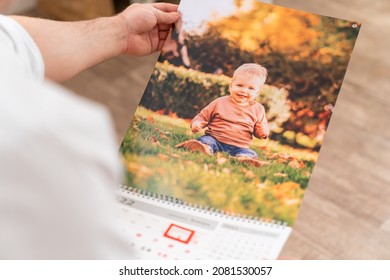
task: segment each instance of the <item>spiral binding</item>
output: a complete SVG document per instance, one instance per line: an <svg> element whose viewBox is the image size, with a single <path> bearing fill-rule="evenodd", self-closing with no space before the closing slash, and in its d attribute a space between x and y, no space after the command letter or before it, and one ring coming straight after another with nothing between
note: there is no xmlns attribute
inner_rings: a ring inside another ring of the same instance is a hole
<svg viewBox="0 0 390 280"><path fill-rule="evenodd" d="M147 191L124 185L120 185L120 190L126 192L134 194L142 197L148 199L154 200L176 206L176 207L190 210L194 210L205 214L217 216L229 220L233 220L250 223L273 227L278 228L283 228L287 226L287 223L280 221L268 219L261 218L256 216L246 215L238 213L228 211L224 211L210 206L202 206L198 204L193 204L189 202L185 202L181 199L165 195L155 193ZM122 202L126 202L128 200L122 201Z"/></svg>

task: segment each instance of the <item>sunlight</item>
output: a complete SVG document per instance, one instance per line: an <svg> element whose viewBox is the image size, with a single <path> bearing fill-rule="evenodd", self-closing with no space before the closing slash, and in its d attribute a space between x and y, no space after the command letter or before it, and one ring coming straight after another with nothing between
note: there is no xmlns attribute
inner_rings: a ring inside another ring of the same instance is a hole
<svg viewBox="0 0 390 280"><path fill-rule="evenodd" d="M182 2L179 9L186 21L183 23L183 27L186 31L199 32L203 32L202 25L205 21L214 20L233 14L237 12L237 8L234 3L234 0L193 0ZM240 10L244 11L249 10L253 4L253 0L243 0L243 5ZM258 1L261 2L269 3L273 1ZM196 6L192 3L196 1Z"/></svg>

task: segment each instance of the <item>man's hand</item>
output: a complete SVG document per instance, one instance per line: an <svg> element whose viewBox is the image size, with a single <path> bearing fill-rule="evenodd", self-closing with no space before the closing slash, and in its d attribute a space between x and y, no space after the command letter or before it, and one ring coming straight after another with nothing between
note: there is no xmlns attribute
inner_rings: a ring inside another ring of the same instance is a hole
<svg viewBox="0 0 390 280"><path fill-rule="evenodd" d="M160 50L162 47L168 35L173 23L175 23L179 18L179 14L177 11L178 6L173 4L163 3L157 3L153 4L133 4L126 9L126 10L117 16L122 19L122 24L127 34L127 40L126 40L123 52L132 55L142 56L143 55L147 55Z"/></svg>

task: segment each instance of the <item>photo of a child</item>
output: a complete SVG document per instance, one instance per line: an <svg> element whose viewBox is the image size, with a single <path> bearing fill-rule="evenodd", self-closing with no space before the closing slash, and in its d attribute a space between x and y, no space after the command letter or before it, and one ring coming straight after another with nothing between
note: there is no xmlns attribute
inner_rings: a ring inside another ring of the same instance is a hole
<svg viewBox="0 0 390 280"><path fill-rule="evenodd" d="M163 48L142 98L120 148L126 173L125 185L160 195L173 197L184 202L225 212L279 221L291 226L295 220L320 150L328 123L332 114L360 25L354 22L321 16L263 3L255 0L182 0L179 9L181 17Z"/></svg>
<svg viewBox="0 0 390 280"><path fill-rule="evenodd" d="M215 100L205 107L191 122L190 126L193 133L197 133L207 126L206 134L196 140L188 140L175 146L185 148L191 151L199 151L205 154L213 154L217 152L225 152L230 155L236 157L241 162L258 167L267 163L263 161L259 161L257 153L249 148L253 136L262 139L268 138L269 130L264 107L255 100L265 83L267 75L267 70L263 67L254 63L248 63L242 65L235 70L231 81L229 87L230 96L221 97Z"/></svg>

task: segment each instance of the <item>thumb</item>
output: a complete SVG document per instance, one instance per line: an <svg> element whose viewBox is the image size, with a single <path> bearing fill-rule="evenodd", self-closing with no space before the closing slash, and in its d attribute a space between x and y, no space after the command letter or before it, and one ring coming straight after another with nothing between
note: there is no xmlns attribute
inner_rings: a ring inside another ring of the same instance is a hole
<svg viewBox="0 0 390 280"><path fill-rule="evenodd" d="M177 12L165 12L158 9L155 9L155 15L157 19L157 23L160 24L172 24L176 22L179 18L179 13Z"/></svg>

